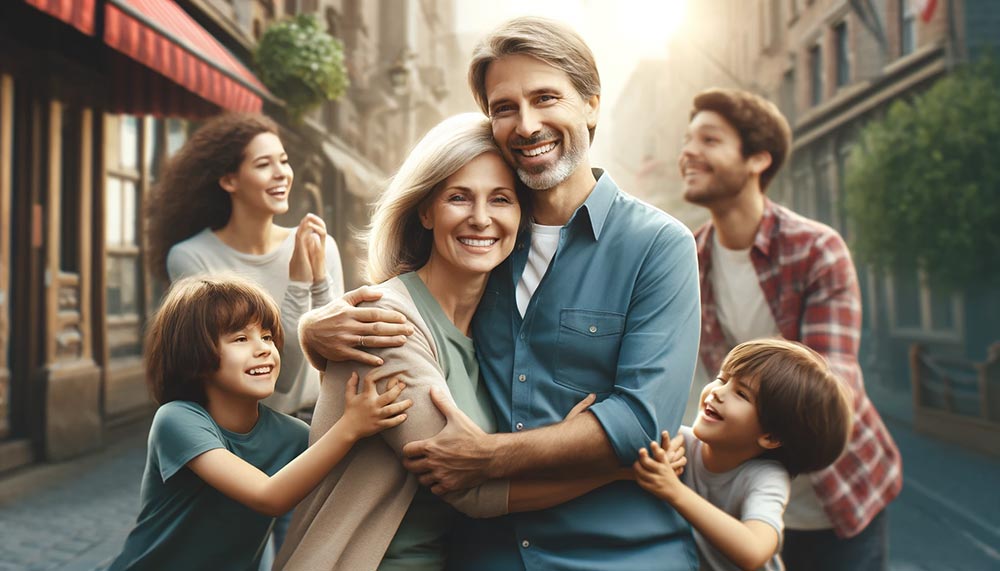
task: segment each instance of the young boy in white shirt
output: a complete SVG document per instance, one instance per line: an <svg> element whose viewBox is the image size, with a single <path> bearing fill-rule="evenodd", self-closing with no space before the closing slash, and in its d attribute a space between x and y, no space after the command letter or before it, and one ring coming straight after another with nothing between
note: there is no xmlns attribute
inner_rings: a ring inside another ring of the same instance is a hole
<svg viewBox="0 0 1000 571"><path fill-rule="evenodd" d="M790 476L825 468L841 454L851 431L851 415L847 397L820 354L800 344L778 339L761 339L740 344L726 356L717 379L705 387L700 396L699 414L692 428L681 426L689 461L681 480L669 464L665 448L669 447L669 434L663 433L663 446L653 441L649 451L643 448L633 468L639 485L670 504L691 523L704 570L746 569L783 570L779 552L783 529L782 518L789 494Z"/></svg>

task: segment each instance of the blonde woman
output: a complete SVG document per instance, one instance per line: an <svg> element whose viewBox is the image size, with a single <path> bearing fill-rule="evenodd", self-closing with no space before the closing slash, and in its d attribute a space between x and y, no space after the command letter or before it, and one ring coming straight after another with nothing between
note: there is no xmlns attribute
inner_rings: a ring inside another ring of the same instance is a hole
<svg viewBox="0 0 1000 571"><path fill-rule="evenodd" d="M400 375L407 387L402 396L414 402L405 424L362 442L296 510L286 543L277 559L275 569L436 570L444 569L450 532L465 514L481 518L543 508L572 498L611 481L612 476L571 482L488 481L473 489L437 497L400 464L401 449L406 443L436 434L445 426L446 418L438 409L463 411L464 417L448 416L450 422L473 422L480 431L495 432L496 423L486 390L482 384L470 332L471 319L482 299L490 272L510 254L526 216L522 190L494 144L489 121L480 114L462 114L446 120L434 128L417 144L377 203L368 238L368 274L382 298L365 306L401 312L415 329L405 346L372 350L385 364L377 369L351 362L329 362L306 346L309 361L326 372L309 437L314 441L344 413L345 393L337 380L356 371L363 377L370 374L385 379ZM316 312L303 317L302 328L310 327ZM576 414L592 401L590 396L569 414Z"/></svg>

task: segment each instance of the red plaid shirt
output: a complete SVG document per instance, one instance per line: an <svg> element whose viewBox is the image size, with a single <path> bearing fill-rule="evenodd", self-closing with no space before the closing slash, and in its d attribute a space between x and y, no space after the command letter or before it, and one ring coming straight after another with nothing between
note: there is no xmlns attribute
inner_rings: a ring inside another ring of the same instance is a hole
<svg viewBox="0 0 1000 571"><path fill-rule="evenodd" d="M840 537L850 537L859 533L899 492L902 486L902 467L899 451L866 393L858 360L861 322L861 303L855 268L846 245L838 233L827 226L799 215L766 199L764 213L750 254L760 283L782 337L803 343L826 357L834 373L852 389L854 416L853 431L845 451L833 465L810 475L818 496ZM709 372L717 371L731 347L726 341L718 319L710 275L713 227L710 221L695 233L699 258L702 311L702 326L700 356Z"/></svg>

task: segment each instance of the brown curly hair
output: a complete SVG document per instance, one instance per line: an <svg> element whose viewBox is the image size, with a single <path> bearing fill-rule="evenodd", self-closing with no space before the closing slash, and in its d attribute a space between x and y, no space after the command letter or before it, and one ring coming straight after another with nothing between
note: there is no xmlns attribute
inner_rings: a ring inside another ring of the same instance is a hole
<svg viewBox="0 0 1000 571"><path fill-rule="evenodd" d="M167 280L166 259L171 247L206 228L219 229L228 222L232 209L231 197L219 186L219 180L225 175L236 172L245 156L246 147L260 133L280 134L278 126L271 118L258 114L223 114L212 119L199 128L166 165L146 204L145 213L147 224L147 263L152 275Z"/></svg>
<svg viewBox="0 0 1000 571"><path fill-rule="evenodd" d="M739 89L711 88L695 96L693 108L690 113L690 120L701 111L710 111L718 113L738 132L741 140L741 151L744 159L763 150L771 155L771 164L760 176L760 188L765 191L788 157L791 145L791 130L787 121L778 108L771 102L758 95Z"/></svg>

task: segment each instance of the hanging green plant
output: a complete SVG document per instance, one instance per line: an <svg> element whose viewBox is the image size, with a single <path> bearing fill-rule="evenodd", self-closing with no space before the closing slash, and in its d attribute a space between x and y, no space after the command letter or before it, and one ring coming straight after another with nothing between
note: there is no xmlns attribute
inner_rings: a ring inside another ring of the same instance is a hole
<svg viewBox="0 0 1000 571"><path fill-rule="evenodd" d="M290 117L295 121L299 121L303 114L325 101L338 99L345 91L349 84L341 42L324 31L315 17L307 14L300 14L293 18L280 21L268 27L260 39L255 55L255 59L260 78L272 93L284 100Z"/></svg>
<svg viewBox="0 0 1000 571"><path fill-rule="evenodd" d="M1000 67L986 58L938 81L931 89L907 102L894 102L885 117L866 125L847 165L846 207L855 229L853 245L860 259L886 269L921 267L937 286L961 287L976 283L1000 284L1000 165L995 157L1000 145Z"/></svg>

